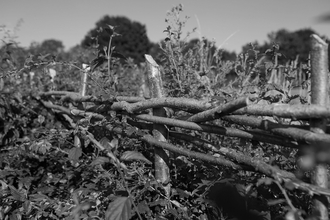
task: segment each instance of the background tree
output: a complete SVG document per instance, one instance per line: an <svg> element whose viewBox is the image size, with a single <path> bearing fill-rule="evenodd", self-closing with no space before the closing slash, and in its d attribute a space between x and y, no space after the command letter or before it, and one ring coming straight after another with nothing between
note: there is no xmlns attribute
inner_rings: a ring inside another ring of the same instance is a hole
<svg viewBox="0 0 330 220"><path fill-rule="evenodd" d="M76 62L80 65L84 63L84 64L88 64L92 60L95 58L94 52L85 48L80 45L76 45L68 50L65 54L65 60L71 60Z"/></svg>
<svg viewBox="0 0 330 220"><path fill-rule="evenodd" d="M28 52L31 54L36 55L40 54L43 55L47 55L47 54L51 55L56 56L56 60L63 60L64 58L64 46L62 42L62 41L57 40L53 39L49 39L45 40L41 43L33 42L28 49Z"/></svg>
<svg viewBox="0 0 330 220"><path fill-rule="evenodd" d="M6 68L6 65L9 65L5 62L7 59L17 68L23 68L26 56L27 56L27 52L25 48L21 47L16 44L2 42L0 49L0 56L1 60L0 67L0 73L2 69L2 68Z"/></svg>
<svg viewBox="0 0 330 220"><path fill-rule="evenodd" d="M226 50L220 48L218 52L221 57L221 60L229 60L233 61L236 60L236 53L234 52L230 52ZM213 56L215 52L217 49L213 42L212 42L207 39L203 39L203 47L205 50L208 46L209 47L208 52L209 52L209 56ZM183 52L184 53L185 53L190 49L194 50L200 47L196 47L198 43L199 44L200 44L200 40L196 38L197 39L191 39L188 43Z"/></svg>
<svg viewBox="0 0 330 220"><path fill-rule="evenodd" d="M58 54L63 52L64 50L64 46L62 42L62 41L57 40L53 39L49 39L44 41L43 41L40 46L40 48L43 52L52 54L56 53Z"/></svg>
<svg viewBox="0 0 330 220"><path fill-rule="evenodd" d="M103 49L103 47L107 47L110 37L106 32L98 32L99 28L106 28L108 24L117 28L114 30L122 36L113 37L112 42L112 46L115 46L115 50L119 53L124 55L124 56L133 58L137 62L144 62L144 54L148 53L152 45L149 40L146 33L146 26L138 22L132 21L126 17L121 16L111 17L106 15L96 23L96 27L89 31L82 42L82 46L90 46L94 43L91 37L97 37L99 46L98 47L99 49Z"/></svg>
<svg viewBox="0 0 330 220"><path fill-rule="evenodd" d="M279 45L279 52L283 55L279 58L279 62L283 64L284 63L291 60L295 60L297 55L299 55L299 62L305 62L308 58L309 54L311 50L310 39L311 34L318 34L315 30L309 29L303 29L292 32L285 29L281 29L275 32L268 34L268 40L262 45L255 41L253 44L256 50L258 50L261 54L266 52L269 49L271 49L273 44L275 43ZM244 53L251 49L251 43L250 43L243 46L242 51ZM324 35L322 38L327 39Z"/></svg>

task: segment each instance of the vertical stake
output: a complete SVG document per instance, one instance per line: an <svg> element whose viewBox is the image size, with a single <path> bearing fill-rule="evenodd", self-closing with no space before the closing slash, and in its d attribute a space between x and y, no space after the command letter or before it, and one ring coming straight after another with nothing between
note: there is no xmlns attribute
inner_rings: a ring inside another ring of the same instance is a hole
<svg viewBox="0 0 330 220"><path fill-rule="evenodd" d="M328 45L317 35L313 34L311 37L312 44L311 63L311 103L319 105L326 106L328 102ZM312 180L313 184L324 188L328 188L328 173L326 164L324 162L325 157L327 157L328 151L329 146L312 146L315 153L317 163L314 169ZM313 214L317 216L320 220L328 220L328 201L327 197L318 195L313 197ZM310 119L310 130L316 133L325 133L326 125L326 119Z"/></svg>
<svg viewBox="0 0 330 220"><path fill-rule="evenodd" d="M170 194L170 172L168 164L169 162L169 152L161 148L156 147L154 153L155 151L155 177L157 181L163 184L167 196L171 195ZM147 66L147 70L149 86L150 98L161 98L163 95L163 89L161 76L160 69L158 65L151 56L146 54L145 57ZM161 124L153 124L153 135L158 141L167 142L168 131L166 127ZM166 117L166 113L164 108L153 108L153 115L161 117Z"/></svg>
<svg viewBox="0 0 330 220"><path fill-rule="evenodd" d="M87 81L88 72L90 69L87 64L83 64L83 71L81 73L81 77L79 93L81 96L85 96L86 95ZM74 137L74 146L80 148L81 146L81 142L78 136L76 134ZM82 104L77 107L79 108L85 108L85 106L86 105Z"/></svg>

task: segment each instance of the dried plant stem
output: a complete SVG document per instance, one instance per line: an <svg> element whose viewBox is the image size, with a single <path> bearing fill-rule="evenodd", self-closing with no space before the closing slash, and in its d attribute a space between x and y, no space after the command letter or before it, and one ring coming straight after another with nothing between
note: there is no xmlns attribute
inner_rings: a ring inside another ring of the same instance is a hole
<svg viewBox="0 0 330 220"><path fill-rule="evenodd" d="M293 205L287 193L286 192L286 191L281 185L279 181L274 181L277 185L281 191L284 196L287 203L291 209L291 210L295 211L297 210Z"/></svg>

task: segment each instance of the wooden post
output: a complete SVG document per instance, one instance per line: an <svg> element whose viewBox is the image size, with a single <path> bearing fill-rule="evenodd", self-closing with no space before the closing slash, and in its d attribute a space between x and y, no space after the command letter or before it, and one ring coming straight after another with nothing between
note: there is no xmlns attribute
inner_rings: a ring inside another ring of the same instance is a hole
<svg viewBox="0 0 330 220"><path fill-rule="evenodd" d="M169 160L169 153L163 149L155 147L155 177L158 182L162 183L165 189L167 197L170 193L170 172L168 164ZM161 76L160 69L158 65L151 56L146 54L145 56L147 67L147 71L150 95L151 98L159 98L163 97L163 89ZM167 128L163 125L159 124L153 124L153 135L158 141L167 142L166 138L168 137L168 132ZM166 117L166 113L164 108L153 108L153 115L161 117Z"/></svg>
<svg viewBox="0 0 330 220"><path fill-rule="evenodd" d="M87 82L88 72L90 71L90 67L87 67L89 66L85 64L81 65L83 66L83 70L81 78L81 84L80 91L79 91L81 96L85 96L86 95L87 87Z"/></svg>
<svg viewBox="0 0 330 220"><path fill-rule="evenodd" d="M311 67L311 103L326 106L328 102L328 45L321 38L314 34L311 36L312 40ZM314 169L314 173L312 179L313 184L324 188L328 188L328 176L327 167L322 158L330 152L327 150L330 146L312 146L315 153L317 163ZM313 205L313 211L317 218L323 220L328 220L328 201L327 197L323 196L314 196ZM310 130L316 133L325 133L326 125L327 122L326 119L312 119L310 122Z"/></svg>
<svg viewBox="0 0 330 220"><path fill-rule="evenodd" d="M85 96L86 94L88 71L91 69L85 64L83 64L83 70L81 74L81 79L80 88L79 92L81 96ZM76 134L74 137L74 146L80 148L81 146L81 142L78 136ZM84 106L86 105L82 104L78 106L78 108L83 109L86 107Z"/></svg>

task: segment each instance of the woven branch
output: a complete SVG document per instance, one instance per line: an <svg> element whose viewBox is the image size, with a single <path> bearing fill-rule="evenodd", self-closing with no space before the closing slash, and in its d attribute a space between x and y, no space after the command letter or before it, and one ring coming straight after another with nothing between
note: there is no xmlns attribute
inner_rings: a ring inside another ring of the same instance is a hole
<svg viewBox="0 0 330 220"><path fill-rule="evenodd" d="M264 142L283 146L293 148L298 148L298 145L290 140L288 140L274 136L270 135L266 135L251 131L244 131L239 129L208 125L196 124L198 123L184 121L170 118L166 118L154 116L147 115L143 114L144 115L131 115L132 118L138 119L155 123L168 125L169 126L179 127L188 129L217 134L224 135L232 137L236 137Z"/></svg>
<svg viewBox="0 0 330 220"><path fill-rule="evenodd" d="M253 127L272 132L272 133L280 135L284 137L292 139L296 141L303 142L307 144L314 144L318 145L323 144L330 145L330 135L326 134L321 134L312 132L308 130L298 128L287 125L283 125L272 122L268 120L264 120L259 118L247 116L241 116L235 115L237 116L226 116L221 119L228 121L236 124Z"/></svg>
<svg viewBox="0 0 330 220"><path fill-rule="evenodd" d="M253 100L248 97L242 97L235 100L215 108L204 111L196 114L188 118L187 121L196 122L202 122L214 120L229 114L235 111L252 103Z"/></svg>
<svg viewBox="0 0 330 220"><path fill-rule="evenodd" d="M257 104L253 105L250 105L236 111L231 114L236 115L246 115L269 116L276 116L286 118L298 119L321 118L330 118L330 107L326 107L318 105L294 105L278 104L264 105Z"/></svg>

